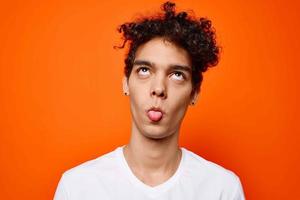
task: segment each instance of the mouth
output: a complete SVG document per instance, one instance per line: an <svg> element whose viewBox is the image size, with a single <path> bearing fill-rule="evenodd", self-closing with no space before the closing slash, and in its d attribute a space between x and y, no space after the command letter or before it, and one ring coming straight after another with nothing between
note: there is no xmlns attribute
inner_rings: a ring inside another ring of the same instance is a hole
<svg viewBox="0 0 300 200"><path fill-rule="evenodd" d="M147 115L149 119L153 122L159 122L163 117L164 113L161 109L156 107L153 107L148 110L147 111Z"/></svg>

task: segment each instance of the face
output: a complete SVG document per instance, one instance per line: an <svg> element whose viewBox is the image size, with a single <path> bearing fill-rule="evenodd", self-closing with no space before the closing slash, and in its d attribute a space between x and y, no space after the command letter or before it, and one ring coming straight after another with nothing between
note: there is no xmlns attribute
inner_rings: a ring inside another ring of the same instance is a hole
<svg viewBox="0 0 300 200"><path fill-rule="evenodd" d="M174 134L178 134L180 126L189 105L196 100L197 93L192 93L193 89L192 84L192 73L191 63L187 51L161 38L155 38L137 48L133 67L129 79L123 78L123 91L129 94L132 119L132 130L149 138L158 139L164 138Z"/></svg>

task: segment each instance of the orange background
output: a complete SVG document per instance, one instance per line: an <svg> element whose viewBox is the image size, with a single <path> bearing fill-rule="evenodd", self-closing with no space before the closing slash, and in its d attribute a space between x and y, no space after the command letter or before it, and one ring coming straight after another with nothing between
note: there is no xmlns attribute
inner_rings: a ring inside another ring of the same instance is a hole
<svg viewBox="0 0 300 200"><path fill-rule="evenodd" d="M107 2L85 0L81 1L15 1L2 2L0 8L0 166L1 173L0 184L0 199L52 199L60 176L66 170L87 160L95 158L119 146L127 143L130 133L130 115L128 98L122 94L121 85L125 50L115 50L111 47L121 43L120 36L115 30L118 25L132 19L142 13L151 13L159 8L162 1L119 1L111 0ZM216 1L204 0L200 1L177 1L178 9L193 9L197 16L205 16L211 19L217 31L218 40L223 49L219 65L205 73L200 99L197 105L188 111L181 131L180 144L204 157L232 170L241 178L247 199L297 199L300 195L298 187L299 175L299 91L299 29L299 2L290 0L283 1L269 0L236 1L238 0Z"/></svg>

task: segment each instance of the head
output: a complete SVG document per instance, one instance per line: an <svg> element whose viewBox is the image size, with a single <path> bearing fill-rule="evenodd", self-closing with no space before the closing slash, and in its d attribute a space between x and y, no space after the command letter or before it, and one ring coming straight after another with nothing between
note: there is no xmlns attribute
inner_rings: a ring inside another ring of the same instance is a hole
<svg viewBox="0 0 300 200"><path fill-rule="evenodd" d="M184 12L175 13L175 3L166 2L162 6L163 14L159 14L154 17L146 17L133 22L122 24L118 31L123 34L124 42L120 48L123 48L129 42L129 51L125 59L125 66L123 84L123 89L130 97L133 120L133 124L139 132L142 132L146 136L154 138L162 138L178 131L182 120L186 112L188 105L192 105L196 102L200 89L201 83L203 79L202 73L206 71L209 67L215 66L218 62L219 48L216 44L215 35L210 20L203 18L197 19Z"/></svg>

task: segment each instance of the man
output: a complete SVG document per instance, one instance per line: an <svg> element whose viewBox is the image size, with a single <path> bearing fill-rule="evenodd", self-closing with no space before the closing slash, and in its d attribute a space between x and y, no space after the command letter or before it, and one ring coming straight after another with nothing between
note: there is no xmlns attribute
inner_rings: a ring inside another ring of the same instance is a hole
<svg viewBox="0 0 300 200"><path fill-rule="evenodd" d="M64 173L59 183L54 200L80 200L89 199L113 200L126 199L131 200L164 199L181 200L186 199L221 200L240 200L244 199L243 191L239 179L234 173L206 160L186 149L178 146L178 141L180 126L189 105L195 105L202 80L202 72L206 71L208 67L216 65L218 60L219 48L216 44L214 31L209 20L202 18L198 21L188 16L186 12L175 14L175 3L166 2L163 6L164 15L159 16L121 25L119 30L124 36L123 48L126 42L130 41L129 52L125 61L125 75L123 81L123 88L124 94L129 96L132 119L131 137L129 143L109 153L75 167Z"/></svg>

